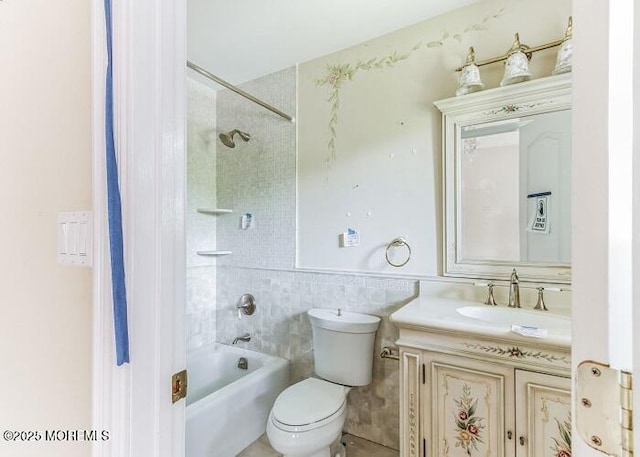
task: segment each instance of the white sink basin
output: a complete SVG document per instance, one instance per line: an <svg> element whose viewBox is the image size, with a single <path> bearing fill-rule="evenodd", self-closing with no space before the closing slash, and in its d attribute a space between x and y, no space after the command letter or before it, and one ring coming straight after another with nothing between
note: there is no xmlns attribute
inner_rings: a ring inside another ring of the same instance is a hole
<svg viewBox="0 0 640 457"><path fill-rule="evenodd" d="M479 306L466 306L457 308L457 312L463 316L482 321L499 325L514 325L536 327L542 329L555 329L570 330L571 326L570 320L563 316L555 315L542 311L530 311L519 309L481 305Z"/></svg>

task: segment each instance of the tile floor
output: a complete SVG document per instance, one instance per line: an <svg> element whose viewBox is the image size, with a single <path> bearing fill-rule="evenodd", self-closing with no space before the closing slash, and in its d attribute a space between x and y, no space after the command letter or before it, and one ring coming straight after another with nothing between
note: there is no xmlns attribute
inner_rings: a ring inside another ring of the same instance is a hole
<svg viewBox="0 0 640 457"><path fill-rule="evenodd" d="M398 457L399 453L397 451L358 437L346 433L343 437L343 441L346 445L347 453L347 457ZM263 435L250 446L237 456L240 457L281 457L281 455L273 450L269 444L267 437Z"/></svg>

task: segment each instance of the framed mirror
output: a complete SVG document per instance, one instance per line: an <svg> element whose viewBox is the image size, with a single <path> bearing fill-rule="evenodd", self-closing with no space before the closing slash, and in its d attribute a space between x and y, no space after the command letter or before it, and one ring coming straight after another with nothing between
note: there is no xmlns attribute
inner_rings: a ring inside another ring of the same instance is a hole
<svg viewBox="0 0 640 457"><path fill-rule="evenodd" d="M522 281L571 283L571 75L559 75L435 102L442 113L443 119L444 187L443 274L447 276L492 279L507 279L515 267Z"/></svg>

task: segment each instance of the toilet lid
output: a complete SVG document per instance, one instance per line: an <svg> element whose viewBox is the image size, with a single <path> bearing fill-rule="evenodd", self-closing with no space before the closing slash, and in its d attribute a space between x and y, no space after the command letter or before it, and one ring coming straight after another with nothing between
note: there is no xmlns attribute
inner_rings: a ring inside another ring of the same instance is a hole
<svg viewBox="0 0 640 457"><path fill-rule="evenodd" d="M302 426L320 421L336 413L346 401L345 390L343 386L314 378L309 378L291 386L283 391L276 400L272 409L273 417L282 424L293 426Z"/></svg>

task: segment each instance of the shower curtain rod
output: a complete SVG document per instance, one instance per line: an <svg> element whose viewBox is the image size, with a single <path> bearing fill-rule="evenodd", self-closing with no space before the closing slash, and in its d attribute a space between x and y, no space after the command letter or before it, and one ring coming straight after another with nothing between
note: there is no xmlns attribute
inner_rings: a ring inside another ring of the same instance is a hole
<svg viewBox="0 0 640 457"><path fill-rule="evenodd" d="M245 98L267 109L289 121L293 122L295 120L290 116L265 102L231 84L190 61L187 60L187 67L193 70L211 80L240 95Z"/></svg>

